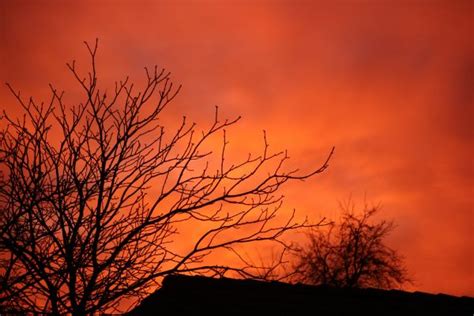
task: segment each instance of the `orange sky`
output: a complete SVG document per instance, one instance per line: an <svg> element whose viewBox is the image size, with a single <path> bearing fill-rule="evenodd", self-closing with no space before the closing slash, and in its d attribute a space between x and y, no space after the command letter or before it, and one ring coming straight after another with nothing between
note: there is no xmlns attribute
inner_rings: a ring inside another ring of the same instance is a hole
<svg viewBox="0 0 474 316"><path fill-rule="evenodd" d="M337 202L351 196L357 201L364 199L383 204L383 216L394 219L398 225L388 242L405 256L408 269L415 278L417 290L474 296L473 211L473 73L473 1L329 1L337 4L326 5L323 1L121 1L74 2L58 1L21 1L5 0L0 2L0 82L8 81L26 95L47 96L48 81L67 90L70 83L65 63L73 58L86 66L85 53L82 41L100 38L99 65L104 80L112 81L128 74L140 79L144 66L157 64L171 70L176 82L182 83L183 89L170 112L180 116L184 113L198 121L206 121L217 103L225 116L243 115L243 120L229 135L233 148L249 151L261 145L261 130L266 129L273 149L288 148L294 164L308 169L318 164L332 145L336 146L336 154L327 173L302 184L286 187L287 205L314 218L321 216L337 216ZM0 108L13 109L15 103L5 87L0 87Z"/></svg>

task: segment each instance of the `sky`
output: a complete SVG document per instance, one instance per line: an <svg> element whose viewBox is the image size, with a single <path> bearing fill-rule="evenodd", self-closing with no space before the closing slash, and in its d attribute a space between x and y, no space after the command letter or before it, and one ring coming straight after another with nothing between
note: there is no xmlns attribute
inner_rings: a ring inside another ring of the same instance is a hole
<svg viewBox="0 0 474 316"><path fill-rule="evenodd" d="M262 146L261 131L265 129L273 149L288 149L294 165L306 171L320 164L333 145L337 149L327 172L301 184L288 185L284 190L286 205L311 218L337 218L339 202L352 198L356 203L365 201L382 205L381 217L395 220L397 227L387 241L405 257L407 267L415 281L412 290L474 296L473 133L473 16L473 1L349 1L183 1L7 1L0 2L0 81L10 83L24 94L47 99L49 82L67 91L72 84L65 63L76 58L80 66L88 63L83 41L100 40L98 61L103 80L112 82L129 74L132 78L142 78L144 66L158 65L171 71L174 80L184 87L169 112L179 117L185 114L199 122L210 122L215 105L219 105L222 115L230 118L240 115L244 118L228 135L234 150L253 151ZM0 87L0 108L13 112L18 108L6 85Z"/></svg>

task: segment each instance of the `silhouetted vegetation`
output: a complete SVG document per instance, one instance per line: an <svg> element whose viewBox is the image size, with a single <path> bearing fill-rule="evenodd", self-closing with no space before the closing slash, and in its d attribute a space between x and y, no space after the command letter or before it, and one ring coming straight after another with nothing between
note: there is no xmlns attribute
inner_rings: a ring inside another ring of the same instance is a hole
<svg viewBox="0 0 474 316"><path fill-rule="evenodd" d="M354 211L354 207L349 205L342 206L344 213L339 223L330 225L328 230L312 230L308 235L308 245L298 247L296 253L297 259L296 268L298 281L309 284L319 284L345 288L352 288L371 287L388 289L400 286L409 280L402 259L397 252L386 245L384 240L394 228L393 222L383 220L378 222L373 222L373 216L379 211L377 207L370 208L366 206L362 213L358 214Z"/></svg>
<svg viewBox="0 0 474 316"><path fill-rule="evenodd" d="M87 47L91 58L91 70L83 76L74 63L67 64L83 93L83 101L70 106L62 92L51 86L51 101L43 104L23 97L9 86L22 109L19 119L3 114L0 135L0 224L0 304L6 309L62 314L82 315L113 309L123 297L135 302L158 286L161 278L172 273L219 275L232 271L243 277L252 277L252 267L217 264L207 260L209 255L219 249L238 254L238 246L261 241L284 243L281 238L286 231L313 226L305 221L297 222L293 213L286 218L279 217L282 198L278 193L281 186L289 180L303 180L326 170L331 153L321 166L307 173L285 167L288 157L286 152L271 153L264 135L262 152L240 161L226 160L227 141L225 130L240 119L220 120L217 109L209 128L200 131L184 117L175 129L163 126L162 113L175 98L180 88L173 85L168 72L155 68L146 70L145 86L140 90L126 78L108 90L99 86L96 64L97 43ZM187 247L176 247L177 234L187 227L185 223L193 224L193 234L189 234ZM209 149L210 139L222 134L221 147Z"/></svg>

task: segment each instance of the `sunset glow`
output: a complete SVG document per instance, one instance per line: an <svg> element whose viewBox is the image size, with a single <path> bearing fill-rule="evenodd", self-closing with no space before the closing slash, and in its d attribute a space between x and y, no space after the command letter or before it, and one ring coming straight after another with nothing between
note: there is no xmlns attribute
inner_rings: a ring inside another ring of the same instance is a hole
<svg viewBox="0 0 474 316"><path fill-rule="evenodd" d="M394 220L397 226L387 242L403 256L414 283L410 290L474 296L473 133L473 52L473 1L353 1L324 1L180 1L69 1L2 1L0 5L0 81L10 83L25 96L48 100L50 83L65 91L69 101L74 99L77 89L64 63L76 59L79 66L87 66L88 58L82 42L99 40L98 65L101 83L107 85L128 75L139 84L143 78L143 67L157 65L171 71L174 82L183 86L181 92L166 111L166 120L180 120L183 115L203 126L210 123L217 104L223 117L234 118L241 115L243 120L228 132L229 150L233 157L260 150L262 146L262 130L266 131L271 148L276 151L287 149L293 166L307 172L320 165L334 145L336 150L329 167L324 173L304 182L292 183L284 188L285 208L316 221L323 217L338 219L340 211L337 203L350 197L356 202L382 204L382 217ZM14 98L6 87L0 88L0 109L14 113L18 107Z"/></svg>

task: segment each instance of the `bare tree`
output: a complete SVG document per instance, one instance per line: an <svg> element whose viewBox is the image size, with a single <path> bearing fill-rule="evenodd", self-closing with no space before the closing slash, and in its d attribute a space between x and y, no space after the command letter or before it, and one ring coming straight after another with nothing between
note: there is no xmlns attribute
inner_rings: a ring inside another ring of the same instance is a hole
<svg viewBox="0 0 474 316"><path fill-rule="evenodd" d="M216 109L211 126L198 134L195 123L189 124L184 116L176 130L171 131L161 124L162 112L176 96L180 88L173 85L168 72L156 68L146 69L146 83L143 89L138 89L126 79L116 83L113 91L100 90L96 68L97 41L92 47L86 43L91 59L91 69L83 78L73 62L67 65L84 94L84 102L68 107L62 93L51 86L51 101L45 104L22 98L20 93L9 87L23 110L23 116L16 120L4 112L0 137L0 205L1 209L0 270L1 284L0 301L4 307L56 314L67 313L81 315L114 309L121 299L137 300L158 285L162 277L172 273L222 274L231 271L245 277L252 277L252 267L216 264L207 259L211 253L221 249L237 253L240 246L261 241L286 242L280 238L287 231L312 225L305 220L297 221L293 213L287 217L278 216L282 201L278 189L289 180L303 180L326 170L332 151L320 167L307 173L284 167L289 155L284 152L271 153L264 135L262 154L250 155L242 161L229 162L225 159L227 144L225 129L240 120L221 120ZM201 228L200 234L191 238L187 247L176 247L177 234L188 225ZM222 146L216 150L206 150L210 139L222 132Z"/></svg>
<svg viewBox="0 0 474 316"><path fill-rule="evenodd" d="M394 228L394 223L389 221L372 222L372 216L378 211L378 207L370 208L366 206L361 214L354 213L354 207L350 202L342 206L344 213L339 224L332 223L327 230L311 230L308 236L309 244L305 246L299 246L296 252L297 259L296 264L297 280L306 283L319 285L319 284L345 288L362 287L389 288L398 287L410 281L401 258L396 251L390 248L383 241Z"/></svg>

